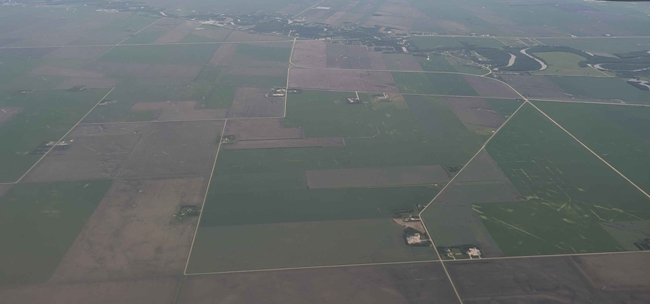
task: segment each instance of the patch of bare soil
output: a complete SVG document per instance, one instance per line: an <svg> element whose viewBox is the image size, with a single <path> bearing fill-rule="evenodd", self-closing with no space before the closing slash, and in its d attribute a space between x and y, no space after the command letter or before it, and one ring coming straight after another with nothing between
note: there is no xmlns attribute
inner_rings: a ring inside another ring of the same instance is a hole
<svg viewBox="0 0 650 304"><path fill-rule="evenodd" d="M191 178L144 180L119 180L115 181L61 262L49 281L51 283L82 281L117 280L128 278L141 278L155 276L176 275L183 272L198 217L179 217L180 206L201 206L207 184L207 177L195 177Z"/></svg>

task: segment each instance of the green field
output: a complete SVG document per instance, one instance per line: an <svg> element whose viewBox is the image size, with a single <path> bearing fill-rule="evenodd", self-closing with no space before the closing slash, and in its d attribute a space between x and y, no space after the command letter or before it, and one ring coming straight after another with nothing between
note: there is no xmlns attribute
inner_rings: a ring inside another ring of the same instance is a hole
<svg viewBox="0 0 650 304"><path fill-rule="evenodd" d="M536 102L535 104L570 132L643 189L650 194L650 160L648 156L650 152L650 109L646 108L599 105L589 105L558 103Z"/></svg>
<svg viewBox="0 0 650 304"><path fill-rule="evenodd" d="M468 65L464 65L458 64L454 59L455 64L450 63L450 61L446 57L439 55L433 54L429 54L428 58L419 56L415 58L418 62L424 71L456 72L472 74L481 75L486 73L486 70L475 66Z"/></svg>
<svg viewBox="0 0 650 304"><path fill-rule="evenodd" d="M431 36L427 37L414 37L410 40L418 49L427 50L439 48L457 48L470 46L481 47L499 48L503 47L503 44L495 38L484 37L442 37Z"/></svg>
<svg viewBox="0 0 650 304"><path fill-rule="evenodd" d="M603 53L607 54L624 53L636 51L649 50L650 48L650 38L597 38L592 37L588 38L574 38L570 39L562 38L539 38L538 40L550 46L556 45L563 46L567 46L572 48L594 53Z"/></svg>
<svg viewBox="0 0 650 304"><path fill-rule="evenodd" d="M175 64L198 65L202 65L206 64L218 47L218 44L211 44L189 45L178 44L176 45L148 45L132 46L122 45L114 48L100 57L98 61L105 61L131 63L162 64Z"/></svg>
<svg viewBox="0 0 650 304"><path fill-rule="evenodd" d="M646 91L640 90L628 84L623 79L611 77L575 77L547 76L547 78L556 84L565 91L570 94L576 95L577 99L581 98L606 100L615 101L623 101L629 103L650 103L650 92Z"/></svg>
<svg viewBox="0 0 650 304"><path fill-rule="evenodd" d="M526 255L618 251L624 250L623 246L602 228L601 223L610 222L650 219L650 201L645 196L530 106L525 106L501 131L488 145L487 150L526 201L478 204L473 207L505 255Z"/></svg>
<svg viewBox="0 0 650 304"><path fill-rule="evenodd" d="M42 156L38 154L31 154L31 152L44 142L57 141L67 132L107 93L109 89L90 89L80 92L70 92L62 90L38 91L27 94L0 92L0 108L18 108L20 112L0 126L0 139L3 143L0 147L0 182L13 182L19 178Z"/></svg>
<svg viewBox="0 0 650 304"><path fill-rule="evenodd" d="M590 67L580 67L578 63L585 60L585 58L571 53L561 52L538 52L533 55L542 59L548 66L547 70L535 72L536 74L549 75L583 76L602 77L606 77L606 75Z"/></svg>
<svg viewBox="0 0 650 304"><path fill-rule="evenodd" d="M446 95L473 96L479 96L476 92L465 80L462 75L452 74L417 73L416 73L392 72L392 75L395 82L401 93L423 94Z"/></svg>
<svg viewBox="0 0 650 304"><path fill-rule="evenodd" d="M438 193L442 185L422 185L390 187L327 189L308 189L306 177L307 170L404 166L462 164L466 162L481 144L482 139L468 130L441 98L407 96L399 103L374 101L370 95L362 94L367 103L352 105L343 102L351 93L305 91L301 94L289 94L286 127L301 127L306 137L345 137L346 147L225 150L220 151L189 266L191 272L221 271L264 268L291 267L429 259L435 256L434 251L405 246L402 237L402 228L391 221L393 209L412 209L417 204L425 204ZM256 244L265 250L250 251L249 247ZM274 252L261 259L260 252ZM330 233L352 229L351 233Z"/></svg>
<svg viewBox="0 0 650 304"><path fill-rule="evenodd" d="M113 182L109 180L91 181L21 184L14 185L4 196L0 197L0 237L3 241L3 248L0 252L0 285L26 283L43 283L52 275L61 260Z"/></svg>
<svg viewBox="0 0 650 304"><path fill-rule="evenodd" d="M319 222L306 222L260 225L248 225L209 227L200 227L197 236L188 268L188 273L200 273L218 271L256 270L273 268L304 267L323 265L335 265L430 260L436 259L436 255L429 246L419 247L411 247L406 245L402 236L402 227L387 219L370 219L366 220L343 220Z"/></svg>

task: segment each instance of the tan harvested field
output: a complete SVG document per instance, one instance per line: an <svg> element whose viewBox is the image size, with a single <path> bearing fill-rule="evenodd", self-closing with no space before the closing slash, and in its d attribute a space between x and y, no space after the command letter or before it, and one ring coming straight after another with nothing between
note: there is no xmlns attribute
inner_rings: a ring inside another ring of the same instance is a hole
<svg viewBox="0 0 650 304"><path fill-rule="evenodd" d="M514 99L520 98L521 97L517 94L505 84L489 78L475 76L463 75L463 77L470 85L480 96L501 98Z"/></svg>
<svg viewBox="0 0 650 304"><path fill-rule="evenodd" d="M237 140L245 141L246 140L258 140L281 139L299 139L304 137L304 131L300 128L284 128L282 124L282 119L255 119L251 120L228 120L225 130L224 135L234 135Z"/></svg>
<svg viewBox="0 0 650 304"><path fill-rule="evenodd" d="M602 256L587 256L579 258L580 264L580 268L584 270L585 274L589 277L589 281L596 287L605 288L609 291L616 290L621 290L621 291L638 289L639 290L646 290L650 288L650 273L643 267L638 267L648 262L649 255L632 255L623 257L610 255Z"/></svg>
<svg viewBox="0 0 650 304"><path fill-rule="evenodd" d="M336 43L326 43L326 65L328 68L349 69L371 69L371 64L368 49L364 46L347 45Z"/></svg>
<svg viewBox="0 0 650 304"><path fill-rule="evenodd" d="M184 21L181 23L172 30L168 31L154 42L157 44L176 43L182 40L186 36L192 32L196 27L200 25L200 23L196 21Z"/></svg>
<svg viewBox="0 0 650 304"><path fill-rule="evenodd" d="M371 51L368 52L371 68L374 70L388 70L386 63L384 62L383 53L379 52Z"/></svg>
<svg viewBox="0 0 650 304"><path fill-rule="evenodd" d="M66 77L93 78L101 78L105 76L104 74L96 72L64 68L64 67L49 66L40 66L33 69L29 73L34 75L57 76Z"/></svg>
<svg viewBox="0 0 650 304"><path fill-rule="evenodd" d="M0 124L1 124L6 121L7 121L20 112L20 108L10 107L3 107L5 108L0 108Z"/></svg>
<svg viewBox="0 0 650 304"><path fill-rule="evenodd" d="M54 89L69 89L79 85L83 85L87 88L111 88L117 86L117 81L113 79L103 77L101 78L87 78L73 77L65 80L58 84Z"/></svg>
<svg viewBox="0 0 650 304"><path fill-rule="evenodd" d="M198 217L186 217L180 222L175 216L182 206L190 205L200 207L202 203L207 184L207 177L193 177L195 178L143 180L116 180L68 251L50 279L49 283L108 281L177 275L183 272Z"/></svg>
<svg viewBox="0 0 650 304"><path fill-rule="evenodd" d="M143 135L139 143L133 150L118 177L123 178L168 178L184 176L197 176L210 175L224 121L197 121L195 122L171 122L149 123L146 134Z"/></svg>
<svg viewBox="0 0 650 304"><path fill-rule="evenodd" d="M57 284L27 285L0 287L0 303L7 304L23 304L27 303L38 304L83 304L87 303L100 304L173 304L180 281L180 277L160 277L147 279L128 281L116 281L85 283Z"/></svg>
<svg viewBox="0 0 650 304"><path fill-rule="evenodd" d="M339 137L332 137L330 138L317 138L295 139L283 139L261 140L238 141L231 144L226 144L222 145L222 148L228 150L253 149L285 148L323 147L341 147L345 146L345 142L343 138Z"/></svg>
<svg viewBox="0 0 650 304"><path fill-rule="evenodd" d="M238 87L235 92L233 104L229 112L229 118L244 117L279 117L283 115L284 111L284 97L265 97L269 90L263 89L242 87Z"/></svg>
<svg viewBox="0 0 650 304"><path fill-rule="evenodd" d="M476 98L448 97L444 99L445 101L456 115L464 124L469 125L479 126L493 128L497 128L506 120L499 113L490 108L489 104L485 100Z"/></svg>
<svg viewBox="0 0 650 304"><path fill-rule="evenodd" d="M232 59L236 53L238 45L236 44L221 44L217 49L211 58L208 64L217 65L223 65L229 63Z"/></svg>
<svg viewBox="0 0 650 304"><path fill-rule="evenodd" d="M305 69L296 68L290 71L290 77L289 86L308 89L321 89L337 91L385 92L389 93L398 92L397 88L390 72L372 71L338 70L327 70Z"/></svg>
<svg viewBox="0 0 650 304"><path fill-rule="evenodd" d="M67 150L55 150L51 152L32 170L26 175L24 180L28 182L48 182L66 180L104 179L116 177L135 147L141 140L147 129L147 123L139 123L137 124L112 124L90 125L78 125L64 140L73 142Z"/></svg>
<svg viewBox="0 0 650 304"><path fill-rule="evenodd" d="M313 40L307 41L297 41L294 48L291 62L301 67L320 68L326 68L326 47L327 43L323 41Z"/></svg>
<svg viewBox="0 0 650 304"><path fill-rule="evenodd" d="M454 303L456 297L451 286L438 262L411 264L334 268L326 269L312 269L254 273L196 276L188 276L179 296L179 303L209 304L216 303L242 304L247 303L273 303L296 304L308 303L319 304L331 303L388 304L426 303L433 299L439 299L441 303Z"/></svg>
<svg viewBox="0 0 650 304"><path fill-rule="evenodd" d="M501 77L509 84L512 86L524 96L528 98L539 99L548 99L571 100L573 96L562 89L554 83L543 76L512 75L502 75Z"/></svg>
<svg viewBox="0 0 650 304"><path fill-rule="evenodd" d="M181 120L185 121L194 120L204 120L224 118L228 116L228 109L201 109L198 105L198 101L178 101L176 102L144 102L136 103L132 106L131 111L136 112L144 111L149 112L154 111L157 113L154 120L161 121L176 121Z"/></svg>
<svg viewBox="0 0 650 304"><path fill-rule="evenodd" d="M307 181L309 189L342 188L367 187L378 187L401 186L430 184L445 183L450 179L446 171L438 164L433 166L419 166L397 167L373 168L340 169L324 170L308 170L306 174Z"/></svg>

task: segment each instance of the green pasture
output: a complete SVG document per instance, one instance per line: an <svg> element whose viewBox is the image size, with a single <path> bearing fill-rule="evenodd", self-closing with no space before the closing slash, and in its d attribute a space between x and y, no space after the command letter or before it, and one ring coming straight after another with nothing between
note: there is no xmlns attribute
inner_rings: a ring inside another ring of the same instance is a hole
<svg viewBox="0 0 650 304"><path fill-rule="evenodd" d="M547 70L534 72L537 74L548 75L584 76L599 77L606 77L606 75L590 67L581 67L577 64L582 61L585 61L585 58L572 53L562 52L539 52L534 54L534 56L538 57L544 61L548 66Z"/></svg>

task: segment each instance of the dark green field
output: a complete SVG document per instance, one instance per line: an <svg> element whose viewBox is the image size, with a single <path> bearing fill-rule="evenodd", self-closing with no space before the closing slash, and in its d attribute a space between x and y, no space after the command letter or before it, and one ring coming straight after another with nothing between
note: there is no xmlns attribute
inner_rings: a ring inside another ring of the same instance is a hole
<svg viewBox="0 0 650 304"><path fill-rule="evenodd" d="M637 89L631 85L627 84L625 80L619 78L593 77L576 77L546 76L548 78L565 91L570 94L576 95L579 98L609 100L614 102L641 103L650 103L650 92Z"/></svg>
<svg viewBox="0 0 650 304"><path fill-rule="evenodd" d="M0 173L0 182L13 182L19 178L42 156L38 154L30 154L42 143L52 141L56 142L82 118L109 90L105 89L91 89L80 92L70 92L62 90L40 91L24 94L0 92L0 108L18 108L20 112L0 126L0 139L3 143L0 147L0 162L2 169Z"/></svg>
<svg viewBox="0 0 650 304"><path fill-rule="evenodd" d="M525 106L489 144L487 150L526 200L525 202L480 204L473 206L505 255L525 255L617 251L625 249L600 226L604 222L650 219L650 200L530 106Z"/></svg>
<svg viewBox="0 0 650 304"><path fill-rule="evenodd" d="M35 283L45 282L52 274L61 260L112 183L110 180L64 182L35 184L16 184L4 196L0 197L0 237L4 242L0 251L0 284Z"/></svg>
<svg viewBox="0 0 650 304"><path fill-rule="evenodd" d="M648 156L650 152L650 109L639 107L629 107L598 105L588 105L559 103L537 102L535 104L579 139L648 193L650 193L650 160Z"/></svg>

